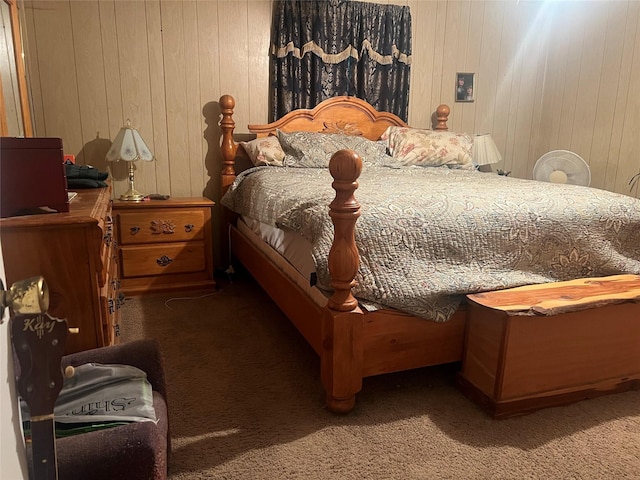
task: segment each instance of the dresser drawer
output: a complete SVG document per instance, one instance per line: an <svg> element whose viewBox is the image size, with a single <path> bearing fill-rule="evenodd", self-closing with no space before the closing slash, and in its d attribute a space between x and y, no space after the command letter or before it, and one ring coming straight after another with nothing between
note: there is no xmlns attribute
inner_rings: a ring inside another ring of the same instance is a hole
<svg viewBox="0 0 640 480"><path fill-rule="evenodd" d="M206 269L205 244L201 240L191 242L182 242L152 245L140 245L122 246L120 250L121 256L121 270L123 279L135 277L151 276L202 271Z"/></svg>
<svg viewBox="0 0 640 480"><path fill-rule="evenodd" d="M205 217L211 214L201 209L159 209L150 211L126 211L118 213L118 227L119 241L121 245L145 244L171 242L182 242L194 240L202 240L204 236Z"/></svg>

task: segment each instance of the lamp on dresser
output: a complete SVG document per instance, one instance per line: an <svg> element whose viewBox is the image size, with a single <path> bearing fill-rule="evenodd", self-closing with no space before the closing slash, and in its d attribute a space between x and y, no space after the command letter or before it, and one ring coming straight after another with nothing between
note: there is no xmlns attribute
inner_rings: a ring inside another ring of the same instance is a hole
<svg viewBox="0 0 640 480"><path fill-rule="evenodd" d="M134 163L140 160L147 161L154 161L154 156L136 129L131 126L130 119L126 123L119 131L111 147L106 155L106 160L110 162L116 162L122 160L128 162L128 176L129 190L120 196L120 200L131 201L140 201L144 199L145 195L137 191L134 186Z"/></svg>
<svg viewBox="0 0 640 480"><path fill-rule="evenodd" d="M484 171L490 171L490 167L486 166L502 161L502 157L491 135L487 133L488 134L477 134L474 136L473 159L474 164L477 165L479 170Z"/></svg>

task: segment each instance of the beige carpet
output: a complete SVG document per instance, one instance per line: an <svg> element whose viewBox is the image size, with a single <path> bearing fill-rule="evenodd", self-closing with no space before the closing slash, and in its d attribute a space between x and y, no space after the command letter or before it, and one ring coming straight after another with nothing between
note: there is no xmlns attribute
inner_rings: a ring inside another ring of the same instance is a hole
<svg viewBox="0 0 640 480"><path fill-rule="evenodd" d="M457 391L454 383L455 365L430 368L366 379L355 410L347 416L336 416L322 408L323 394L319 377L319 358L253 280L238 278L212 295L199 297L203 292L159 294L127 299L122 311L122 342L150 336L159 339L165 356L169 386L169 404L173 443L170 470L170 479L606 479L640 479L640 391L622 393L495 422Z"/></svg>

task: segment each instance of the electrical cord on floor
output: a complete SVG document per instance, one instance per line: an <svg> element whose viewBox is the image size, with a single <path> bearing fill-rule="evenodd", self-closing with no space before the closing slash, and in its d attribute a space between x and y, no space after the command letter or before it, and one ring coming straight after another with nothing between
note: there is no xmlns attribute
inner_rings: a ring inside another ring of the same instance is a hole
<svg viewBox="0 0 640 480"><path fill-rule="evenodd" d="M225 272L227 275L227 276L229 283L233 283L233 280L232 275L235 274L235 271L232 265L228 265L230 266L225 270Z"/></svg>
<svg viewBox="0 0 640 480"><path fill-rule="evenodd" d="M223 272L227 275L227 279L230 284L233 283L233 275L235 274L235 270L232 264L232 257L230 245L231 245L231 225L229 225L228 234L229 258L228 257L229 264L228 268ZM176 300L195 300L209 296L216 295L220 293L224 289L217 289L216 291L199 296L193 297L178 297L170 298L165 301L165 305L168 309L173 311L173 309L169 306L169 302Z"/></svg>
<svg viewBox="0 0 640 480"><path fill-rule="evenodd" d="M233 283L233 279L232 276L235 272L235 271L232 264L231 243L231 230L232 226L230 224L228 227L228 241L227 245L228 249L228 259L229 265L225 272L227 276L229 283Z"/></svg>
<svg viewBox="0 0 640 480"><path fill-rule="evenodd" d="M230 284L233 283L233 275L235 274L235 270L232 264L232 257L230 245L231 245L231 225L229 225L228 234L229 258L228 257L229 264L228 268L223 272L227 275L227 279ZM194 300L202 298L209 296L216 295L223 291L221 289L217 289L216 291L199 296L193 297L178 297L170 298L165 301L165 306L170 310L174 310L169 306L169 302L176 300Z"/></svg>
<svg viewBox="0 0 640 480"><path fill-rule="evenodd" d="M195 300L203 298L210 296L216 295L222 292L222 288L213 292L207 293L199 296L191 297L176 297L170 298L165 301L165 305L168 309L173 311L173 309L169 306L169 302L176 300Z"/></svg>

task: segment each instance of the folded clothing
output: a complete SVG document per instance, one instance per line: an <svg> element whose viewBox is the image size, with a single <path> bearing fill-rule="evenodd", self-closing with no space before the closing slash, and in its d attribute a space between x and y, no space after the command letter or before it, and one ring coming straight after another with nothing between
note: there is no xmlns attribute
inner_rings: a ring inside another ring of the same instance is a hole
<svg viewBox="0 0 640 480"><path fill-rule="evenodd" d="M65 165L68 188L97 188L106 187L107 185L105 181L108 177L108 172L103 172L89 165L77 165L67 162Z"/></svg>

